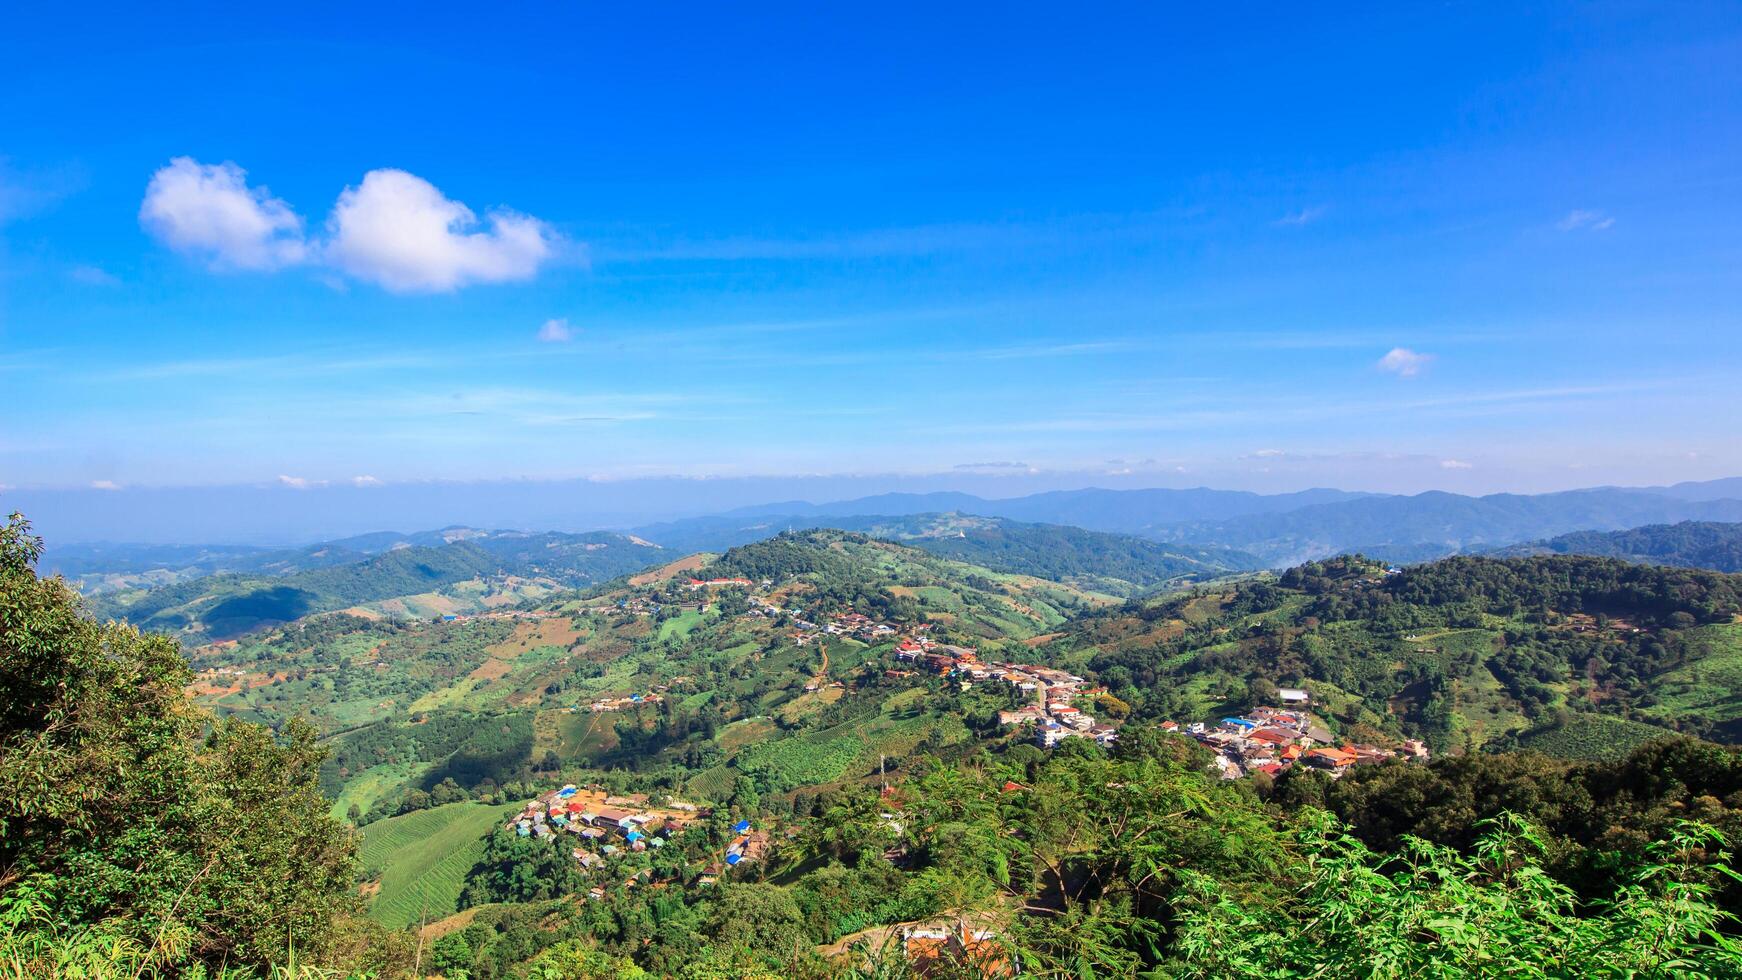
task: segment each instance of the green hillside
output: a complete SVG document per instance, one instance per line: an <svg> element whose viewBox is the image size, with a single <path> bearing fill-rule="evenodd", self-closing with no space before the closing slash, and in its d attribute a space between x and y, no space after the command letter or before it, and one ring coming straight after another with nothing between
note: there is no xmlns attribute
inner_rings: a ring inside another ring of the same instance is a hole
<svg viewBox="0 0 1742 980"><path fill-rule="evenodd" d="M923 625L936 640L1025 657L1028 640L1063 628L1075 615L1113 603L1113 598L1044 579L1000 573L852 532L814 531L781 536L709 557L689 559L587 592L555 597L538 608L452 622L375 620L343 615L319 617L196 651L195 666L207 671L195 693L216 711L276 724L293 715L309 718L329 737L323 787L366 820L391 816L447 778L479 797L533 786L553 770L601 769L651 775L676 771L692 796L723 800L744 776L762 792L788 792L806 785L862 777L875 770L880 756L903 758L922 745L942 748L968 742L965 714L984 719L1007 703L986 693L929 694L881 677L893 640L840 636L800 642L795 636L839 616L860 615L895 628ZM597 714L587 707L597 699L657 693L660 702ZM752 579L753 587L693 589L690 576ZM782 607L781 615L763 615L750 597Z"/></svg>
<svg viewBox="0 0 1742 980"><path fill-rule="evenodd" d="M1621 751L1638 743L1641 724L1735 742L1742 734L1731 669L1742 657L1742 632L1733 622L1742 608L1742 577L1581 557L1520 559L1454 558L1389 574L1381 564L1346 557L1298 567L1273 580L1140 603L1085 616L1046 648L1050 656L1093 673L1144 716L1191 720L1217 716L1274 697L1275 686L1306 686L1326 719L1345 730L1422 736L1439 752L1476 748L1533 730L1541 745L1586 743L1594 729L1553 741L1540 732L1568 716L1592 715L1630 722L1605 728ZM1591 758L1605 753L1585 746L1575 754Z"/></svg>
<svg viewBox="0 0 1742 980"><path fill-rule="evenodd" d="M364 829L359 856L365 878L370 881L369 915L392 929L425 921L433 921L458 911L458 900L467 873L483 854L485 836L517 809L512 806L492 806L473 803L455 803L378 821Z"/></svg>
<svg viewBox="0 0 1742 980"><path fill-rule="evenodd" d="M1004 518L949 512L893 516L809 515L698 518L644 529L640 532L682 551L721 550L763 540L791 528L827 528L858 532L908 545L936 555L1008 573L1038 576L1124 597L1163 587L1189 584L1256 569L1262 564L1251 555L1229 549L1165 543L1129 535L1055 524L1024 523Z"/></svg>
<svg viewBox="0 0 1742 980"><path fill-rule="evenodd" d="M1616 558L1643 563L1708 569L1729 573L1742 572L1742 523L1687 521L1675 524L1658 524L1611 532L1579 531L1541 541L1506 548L1495 554L1508 557L1548 554L1578 554Z"/></svg>

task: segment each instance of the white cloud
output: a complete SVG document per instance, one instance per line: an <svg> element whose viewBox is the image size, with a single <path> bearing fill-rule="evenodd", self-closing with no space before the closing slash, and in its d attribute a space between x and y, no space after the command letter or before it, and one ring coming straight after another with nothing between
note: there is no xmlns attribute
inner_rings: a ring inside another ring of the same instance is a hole
<svg viewBox="0 0 1742 980"><path fill-rule="evenodd" d="M282 486L298 490L303 490L326 485L326 481L311 480L307 478L280 474L277 478L277 482Z"/></svg>
<svg viewBox="0 0 1742 980"><path fill-rule="evenodd" d="M118 483L108 480L94 480L90 485L92 489L108 491L117 491L122 488Z"/></svg>
<svg viewBox="0 0 1742 980"><path fill-rule="evenodd" d="M537 332L537 339L542 342L549 343L564 343L569 341L573 338L575 331L566 318L553 318L545 321Z"/></svg>
<svg viewBox="0 0 1742 980"><path fill-rule="evenodd" d="M1556 225L1560 231L1575 231L1579 230L1596 231L1606 230L1614 225L1614 219L1597 210L1573 209Z"/></svg>
<svg viewBox="0 0 1742 980"><path fill-rule="evenodd" d="M467 206L447 198L431 183L402 170L382 169L368 172L359 186L342 192L327 223L330 237L322 253L326 261L348 274L398 292L446 292L472 283L494 283L530 279L552 255L556 237L543 221L502 209L486 214L486 230L475 230L481 222Z"/></svg>
<svg viewBox="0 0 1742 980"><path fill-rule="evenodd" d="M207 166L187 157L179 157L153 175L138 215L146 232L177 251L202 257L214 269L269 270L299 263L308 255L301 220L287 203L271 196L264 188L248 188L245 170L230 162Z"/></svg>
<svg viewBox="0 0 1742 980"><path fill-rule="evenodd" d="M1398 347L1389 351L1376 364L1380 370L1394 373L1402 377L1414 377L1429 363L1434 359L1434 355L1419 353L1408 348Z"/></svg>
<svg viewBox="0 0 1742 980"><path fill-rule="evenodd" d="M402 170L380 169L367 172L359 186L344 189L329 216L325 239L304 237L302 219L287 203L247 184L246 172L232 162L208 165L180 156L152 176L138 216L147 233L173 249L202 258L214 270L272 270L313 261L396 292L447 292L470 284L518 281L532 278L553 257L562 241L544 221L505 209L489 210L482 221L464 204L448 199L430 182Z"/></svg>
<svg viewBox="0 0 1742 980"><path fill-rule="evenodd" d="M1325 206L1313 206L1289 213L1276 220L1273 224L1280 227L1293 227L1304 226L1314 222L1325 215L1329 209Z"/></svg>
<svg viewBox="0 0 1742 980"><path fill-rule="evenodd" d="M383 485L383 481L373 476L367 475L360 475L352 478L350 482L356 487L363 488L378 487Z"/></svg>
<svg viewBox="0 0 1742 980"><path fill-rule="evenodd" d="M1439 464L1441 468L1451 470L1467 470L1473 468L1472 464L1465 461L1454 459L1442 459Z"/></svg>
<svg viewBox="0 0 1742 980"><path fill-rule="evenodd" d="M1272 458L1284 456L1286 454L1284 450L1268 448L1255 451L1251 455L1256 458Z"/></svg>

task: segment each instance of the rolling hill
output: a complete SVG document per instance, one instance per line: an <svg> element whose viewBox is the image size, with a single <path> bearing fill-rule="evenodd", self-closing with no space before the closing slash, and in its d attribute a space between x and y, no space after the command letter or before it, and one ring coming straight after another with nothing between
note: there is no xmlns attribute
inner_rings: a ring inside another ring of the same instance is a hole
<svg viewBox="0 0 1742 980"><path fill-rule="evenodd" d="M1309 688L1318 713L1343 730L1420 736L1441 752L1505 746L1523 737L1542 747L1554 744L1546 732L1587 716L1628 723L1604 728L1636 746L1642 726L1742 742L1742 706L1734 696L1734 675L1742 657L1742 577L1579 556L1509 559L1455 557L1389 574L1381 563L1343 557L1297 567L1273 581L1248 582L1086 614L1045 648L1059 663L1095 675L1133 706L1135 715L1190 720L1217 717L1272 696L1276 685Z"/></svg>
<svg viewBox="0 0 1742 980"><path fill-rule="evenodd" d="M1644 563L1708 569L1729 573L1742 572L1742 523L1687 521L1671 525L1658 524L1612 532L1581 531L1498 550L1496 556L1511 557L1550 554L1580 554L1615 558Z"/></svg>
<svg viewBox="0 0 1742 980"><path fill-rule="evenodd" d="M151 587L116 588L91 596L92 609L100 616L123 619L148 630L181 634L193 640L228 638L309 615L391 601L398 604L377 611L403 615L427 615L475 610L561 589L605 581L659 561L666 556L658 547L626 536L601 532L582 535L479 531L455 528L421 535L376 535L289 552L264 552L205 558L235 564L247 570L194 575ZM430 596L428 602L404 601L417 596Z"/></svg>
<svg viewBox="0 0 1742 980"><path fill-rule="evenodd" d="M326 733L332 750L322 780L338 807L381 818L398 812L409 793L452 779L462 787L530 785L543 766L685 772L686 791L705 799L722 797L743 774L772 789L864 776L882 755L902 758L919 745L952 746L971 739L960 711L881 676L893 637L823 635L818 625L849 614L888 624L923 625L936 640L1026 656L1027 644L1116 599L1055 581L995 571L849 531L818 530L785 534L713 555L697 555L592 589L555 595L527 607L449 621L368 619L344 614L311 619L194 650L198 699L218 713L278 724L292 715L307 717ZM587 709L594 701L657 693L659 699L602 714ZM690 577L750 579L752 586L692 587Z"/></svg>
<svg viewBox="0 0 1742 980"><path fill-rule="evenodd" d="M1073 526L1024 523L1008 519L956 513L925 513L899 516L850 515L721 516L695 519L637 529L636 534L678 551L715 551L760 540L794 527L824 527L863 533L903 543L930 553L1013 574L1025 574L1071 583L1088 589L1125 596L1160 587L1182 585L1253 570L1261 565L1255 557L1228 549L1163 543L1131 535L1092 531Z"/></svg>

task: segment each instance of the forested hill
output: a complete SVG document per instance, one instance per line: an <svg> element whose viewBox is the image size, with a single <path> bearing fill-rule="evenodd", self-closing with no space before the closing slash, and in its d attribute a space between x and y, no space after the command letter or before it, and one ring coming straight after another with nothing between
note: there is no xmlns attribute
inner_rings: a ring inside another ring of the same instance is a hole
<svg viewBox="0 0 1742 980"><path fill-rule="evenodd" d="M934 554L1006 572L1032 575L1122 595L1165 586L1175 586L1257 569L1262 564L1252 555L1230 549L1183 544L1167 544L1128 535L1092 531L1063 525L1029 524L999 519L978 519L952 515L937 515L943 519L921 523L910 520L898 526L880 522L865 529L870 533L899 540ZM964 526L952 528L947 520L952 516Z"/></svg>
<svg viewBox="0 0 1742 980"><path fill-rule="evenodd" d="M1566 754L1609 755L1618 741L1635 744L1655 732L1684 731L1726 741L1742 741L1742 709L1733 696L1742 677L1742 577L1706 571L1647 566L1600 557L1554 556L1516 559L1457 557L1388 574L1384 565L1353 556L1302 565L1271 581L1256 581L1089 614L1050 648L1059 656L1092 671L1142 715L1187 720L1214 716L1272 698L1277 685L1309 687L1321 713L1346 729L1418 735L1441 751L1558 738L1570 744ZM1564 732L1577 720L1578 738Z"/></svg>
<svg viewBox="0 0 1742 980"><path fill-rule="evenodd" d="M1502 549L1496 556L1522 556L1548 554L1578 554L1610 557L1645 563L1707 569L1724 572L1742 572L1742 523L1686 521L1676 524L1659 524L1613 532L1579 531L1544 540Z"/></svg>
<svg viewBox="0 0 1742 980"><path fill-rule="evenodd" d="M1139 537L1053 524L1038 524L952 512L891 516L711 517L639 529L636 533L679 551L718 551L772 537L783 529L820 527L858 532L898 542L937 555L1013 574L1032 575L1119 596L1130 596L1161 587L1199 582L1256 569L1262 564L1251 555L1227 549L1157 541Z"/></svg>

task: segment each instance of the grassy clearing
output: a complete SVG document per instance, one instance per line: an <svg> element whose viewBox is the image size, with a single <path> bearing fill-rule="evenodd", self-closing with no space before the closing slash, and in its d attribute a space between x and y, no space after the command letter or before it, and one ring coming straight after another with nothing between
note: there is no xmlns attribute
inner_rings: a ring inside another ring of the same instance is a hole
<svg viewBox="0 0 1742 980"><path fill-rule="evenodd" d="M698 626L703 622L704 614L693 611L685 611L659 625L657 637L660 641L666 641L685 638Z"/></svg>
<svg viewBox="0 0 1742 980"><path fill-rule="evenodd" d="M343 818L352 804L356 805L360 812L367 813L376 802L411 777L422 766L408 763L389 763L372 767L356 774L347 780L332 806L331 813L335 818Z"/></svg>
<svg viewBox="0 0 1742 980"><path fill-rule="evenodd" d="M517 809L514 805L486 806L474 803L455 803L375 822L364 829L360 858L366 871L380 870L380 888L369 908L369 915L390 928L402 928L424 919L436 920L455 913L465 875L482 855L484 836Z"/></svg>

